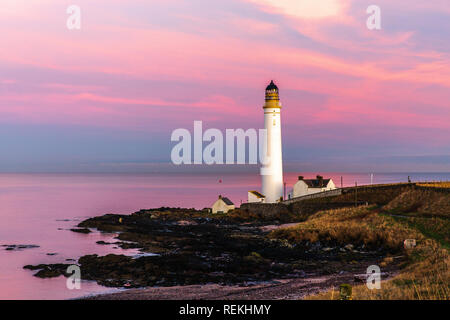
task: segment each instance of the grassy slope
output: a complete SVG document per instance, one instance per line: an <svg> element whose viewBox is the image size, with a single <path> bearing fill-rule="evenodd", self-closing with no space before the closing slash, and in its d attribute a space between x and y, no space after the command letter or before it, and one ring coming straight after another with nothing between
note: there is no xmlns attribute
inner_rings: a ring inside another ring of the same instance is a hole
<svg viewBox="0 0 450 320"><path fill-rule="evenodd" d="M270 238L285 239L291 242L302 242L304 241L315 242L319 241L328 245L338 245L343 246L347 244L352 244L356 246L363 245L371 249L379 249L380 247L393 251L397 251L402 247L403 239L412 237L418 235L407 228L399 228L398 225L392 217L379 215L374 209L374 207L364 207L346 208L319 212L309 217L308 220L294 227L275 230L269 236Z"/></svg>
<svg viewBox="0 0 450 320"><path fill-rule="evenodd" d="M450 193L434 192L433 187L442 188L447 185L450 189L450 183L444 183L438 184L436 183L432 185L427 185L428 189L410 190L405 192L383 207L384 212L395 215L397 222L405 224L417 230L427 237L435 240L441 244L445 249L450 249Z"/></svg>
<svg viewBox="0 0 450 320"><path fill-rule="evenodd" d="M383 281L381 290L369 290L364 284L353 287L353 299L450 299L450 260L448 252L449 247L450 227L449 216L450 208L449 195L427 190L416 190L406 189L383 207L369 207L345 208L317 213L311 216L304 222L295 227L279 229L271 233L268 237L284 239L293 242L309 241L313 242L318 241L344 245L348 243L355 244L364 244L369 247L375 248L380 246L394 253L407 256L407 263L403 265L400 274L390 281ZM339 294L335 289L309 298L311 299L339 299ZM417 245L414 249L406 250L402 248L403 239L412 238L417 239ZM392 263L393 258L389 256L379 263L381 268L387 264ZM381 196L384 203L388 197L384 191ZM392 211L402 216L391 216ZM375 197L372 193L369 197Z"/></svg>
<svg viewBox="0 0 450 320"><path fill-rule="evenodd" d="M386 211L393 213L405 215L411 215L427 217L437 217L450 218L450 193L442 193L433 191L432 187L426 189L410 190L404 192L382 208Z"/></svg>

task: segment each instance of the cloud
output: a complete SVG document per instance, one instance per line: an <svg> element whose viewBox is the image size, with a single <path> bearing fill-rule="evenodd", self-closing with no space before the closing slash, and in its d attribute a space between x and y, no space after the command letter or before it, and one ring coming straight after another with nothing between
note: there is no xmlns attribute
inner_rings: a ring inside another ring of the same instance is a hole
<svg viewBox="0 0 450 320"><path fill-rule="evenodd" d="M65 27L65 4L48 1L7 0L1 11L0 29L10 31L4 35L0 52L0 66L2 73L0 83L0 115L2 123L32 123L44 125L57 124L62 126L79 125L156 133L191 124L193 120L204 120L206 126L227 127L257 127L262 125L261 112L264 87L270 79L275 79L280 88L283 105L283 122L290 135L284 140L290 147L311 144L323 150L351 147L366 153L372 147L378 147L377 152L386 153L396 149L380 146L395 139L395 147L404 145L419 151L450 147L448 140L448 102L450 98L450 48L445 41L449 15L446 1L424 2L413 0L396 2L380 0L382 12L382 31L370 31L365 27L367 3L358 1L242 0L217 1L195 0L188 2L173 0L163 2L132 0L125 2L117 0L79 1L82 11L82 30L70 33Z"/></svg>
<svg viewBox="0 0 450 320"><path fill-rule="evenodd" d="M249 0L249 1L258 5L263 8L264 11L270 13L277 13L303 19L321 19L340 16L344 14L344 12L346 5L346 1L338 0L322 0L318 1L302 0Z"/></svg>
<svg viewBox="0 0 450 320"><path fill-rule="evenodd" d="M0 79L0 84L6 85L10 85L18 83L16 82L18 81L11 79L2 79L1 81Z"/></svg>

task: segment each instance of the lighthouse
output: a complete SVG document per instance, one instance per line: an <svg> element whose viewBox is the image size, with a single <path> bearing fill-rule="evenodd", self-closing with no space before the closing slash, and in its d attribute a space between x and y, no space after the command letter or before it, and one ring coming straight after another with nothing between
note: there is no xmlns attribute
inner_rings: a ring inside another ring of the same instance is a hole
<svg viewBox="0 0 450 320"><path fill-rule="evenodd" d="M267 163L263 163L261 172L262 176L262 193L265 197L265 203L274 203L283 198L283 179L282 156L281 127L281 103L279 97L279 90L272 80L265 90L265 103L263 107L264 113L264 127L267 133L267 145L266 147Z"/></svg>

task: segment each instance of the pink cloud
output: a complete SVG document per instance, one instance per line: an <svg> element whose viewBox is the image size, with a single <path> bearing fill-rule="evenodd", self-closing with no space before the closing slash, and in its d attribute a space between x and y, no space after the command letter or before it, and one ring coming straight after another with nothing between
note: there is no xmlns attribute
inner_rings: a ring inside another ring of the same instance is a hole
<svg viewBox="0 0 450 320"><path fill-rule="evenodd" d="M297 18L298 19L328 19L338 17L344 15L348 2L349 1L329 0L313 1L303 0L247 0L258 5L265 11L269 13L274 13L281 14Z"/></svg>
<svg viewBox="0 0 450 320"><path fill-rule="evenodd" d="M36 68L77 76L79 84L60 83L61 79L42 79L42 92L1 92L0 115L16 120L116 126L132 128L145 126L147 121L158 121L157 126L178 125L183 119L196 116L219 122L237 115L250 122L262 104L264 83L273 78L278 79L283 99L283 91L296 91L323 96L325 101L320 107L309 101L285 101L288 123L296 123L307 115L309 120L317 124L339 123L345 125L359 123L362 119L391 126L409 126L447 128L448 116L437 116L439 109L446 107L450 82L450 60L448 52L416 48L415 30L373 33L364 28L365 12L358 16L353 15L350 1L338 2L329 0L330 6L322 9L322 2L256 0L242 3L254 5L255 11L253 16L228 15L222 30L208 30L212 18L202 11L195 14L173 12L174 16L195 22L201 32L161 24L135 25L126 15L116 22L117 14L100 14L97 19L89 19L93 7L86 2L81 3L87 12L86 25L79 33L71 33L63 28L51 28L56 23L60 24L64 17L57 17L46 11L52 4L48 2L37 11L29 10L24 1L15 3L9 2L4 8L10 15L0 26L12 32L5 35L0 53L0 65L6 68ZM212 92L197 90L194 98L187 99L167 85L156 90L135 94L132 87L141 80L150 80L209 88ZM86 81L98 74L124 77L124 85L112 87L101 81ZM261 93L259 100L240 102L235 94L258 89ZM298 43L278 40L286 35L286 31L296 32L312 42L302 43L302 38L298 37ZM436 112L410 110L407 106L420 103L432 105ZM18 17L29 22L18 28L10 28ZM283 19L281 25L275 20L265 19L269 14ZM229 31L229 25L244 31L245 37L240 33ZM120 9L121 1L103 2L112 4ZM295 112L297 104L305 110ZM258 16L262 9L265 14L264 19ZM24 82L19 77L16 87ZM422 6L414 1L411 6ZM24 5L28 10L19 11Z"/></svg>

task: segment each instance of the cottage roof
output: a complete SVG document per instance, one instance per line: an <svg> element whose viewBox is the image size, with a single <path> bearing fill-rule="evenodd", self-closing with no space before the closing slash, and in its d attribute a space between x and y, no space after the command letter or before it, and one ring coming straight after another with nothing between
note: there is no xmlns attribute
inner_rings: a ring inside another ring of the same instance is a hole
<svg viewBox="0 0 450 320"><path fill-rule="evenodd" d="M256 191L249 191L249 193L251 193L257 197L260 198L265 198L265 196L260 193Z"/></svg>
<svg viewBox="0 0 450 320"><path fill-rule="evenodd" d="M309 188L321 188L326 187L331 179L304 179L301 181L303 181L307 184Z"/></svg>
<svg viewBox="0 0 450 320"><path fill-rule="evenodd" d="M222 197L221 200L223 200L223 202L227 205L234 205L234 203L226 197Z"/></svg>

